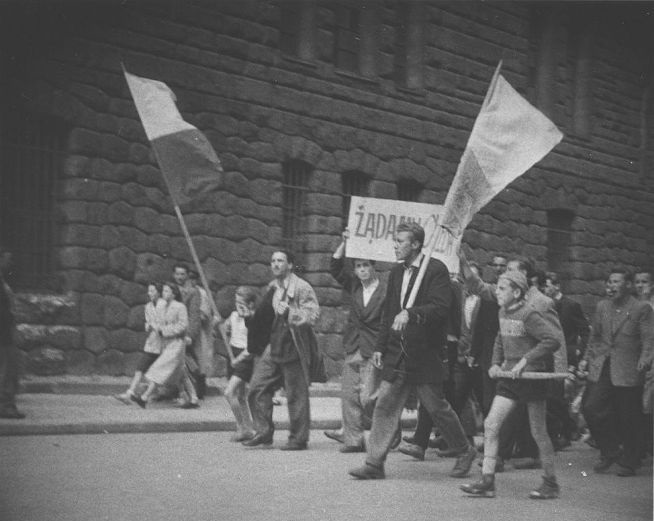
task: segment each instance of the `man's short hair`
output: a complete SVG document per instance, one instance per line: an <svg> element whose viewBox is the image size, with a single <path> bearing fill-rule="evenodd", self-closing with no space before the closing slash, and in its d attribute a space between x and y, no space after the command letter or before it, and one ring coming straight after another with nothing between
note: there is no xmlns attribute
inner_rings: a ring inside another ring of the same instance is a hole
<svg viewBox="0 0 654 521"><path fill-rule="evenodd" d="M418 241L421 247L424 245L425 234L424 229L421 225L416 222L412 221L403 221L398 225L396 229L396 233L401 232L407 232L412 234L413 240Z"/></svg>
<svg viewBox="0 0 654 521"><path fill-rule="evenodd" d="M173 267L173 271L174 271L178 268L185 270L187 274L190 274L190 270L191 271L189 267L186 263L181 262L177 262Z"/></svg>
<svg viewBox="0 0 654 521"><path fill-rule="evenodd" d="M256 304L258 298L258 294L257 290L252 287L248 286L239 286L235 291L235 295L241 298L247 304Z"/></svg>
<svg viewBox="0 0 654 521"><path fill-rule="evenodd" d="M199 281L199 275L197 271L191 270L188 273L189 278L192 280Z"/></svg>
<svg viewBox="0 0 654 521"><path fill-rule="evenodd" d="M638 267L638 268L634 270L634 275L641 274L648 274L653 281L654 281L654 267ZM0 251L2 251L1 246L0 247Z"/></svg>
<svg viewBox="0 0 654 521"><path fill-rule="evenodd" d="M528 281L536 275L535 270L535 265L532 259L524 256L517 256L510 259L509 258L509 262L518 262L518 269L525 272Z"/></svg>
<svg viewBox="0 0 654 521"><path fill-rule="evenodd" d="M291 264L295 265L295 258L293 254L293 253L288 250L284 249L277 249L272 253L280 253L284 254L288 263Z"/></svg>
<svg viewBox="0 0 654 521"><path fill-rule="evenodd" d="M610 269L608 273L607 280L613 274L623 274L625 281L629 282L633 282L633 274L630 270L623 266L615 266Z"/></svg>
<svg viewBox="0 0 654 521"><path fill-rule="evenodd" d="M361 258L355 258L351 261L354 263L359 262L368 262L371 266L375 266L376 261L371 259Z"/></svg>
<svg viewBox="0 0 654 521"><path fill-rule="evenodd" d="M558 275L554 272L549 271L545 273L545 279L550 281L553 285L560 286L560 281Z"/></svg>
<svg viewBox="0 0 654 521"><path fill-rule="evenodd" d="M162 284L162 286L168 286L171 290L173 294L176 301L182 302L182 298L181 291L177 285L174 281L167 281Z"/></svg>

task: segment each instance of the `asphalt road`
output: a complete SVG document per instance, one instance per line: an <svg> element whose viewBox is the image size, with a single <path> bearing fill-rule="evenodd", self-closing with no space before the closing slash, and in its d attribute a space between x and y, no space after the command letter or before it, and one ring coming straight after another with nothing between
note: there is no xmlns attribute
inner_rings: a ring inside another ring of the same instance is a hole
<svg viewBox="0 0 654 521"><path fill-rule="evenodd" d="M310 451L288 453L275 449L247 449L229 442L230 432L128 434L0 437L0 521L102 521L185 521L224 520L273 521L430 520L611 521L652 520L652 468L641 469L638 476L631 478L593 474L591 469L596 453L581 443L557 455L562 496L559 500L539 502L527 499L528 491L540 482L540 470L510 470L497 476L497 499L467 498L457 488L464 481L446 477L454 460L439 458L430 451L426 462L417 462L395 451L388 456L386 481L356 481L347 476L347 470L362 463L364 454L339 454L336 443L325 438L320 431L311 431ZM281 430L275 434L275 447L284 443L287 433ZM474 465L473 478L477 478L478 466Z"/></svg>

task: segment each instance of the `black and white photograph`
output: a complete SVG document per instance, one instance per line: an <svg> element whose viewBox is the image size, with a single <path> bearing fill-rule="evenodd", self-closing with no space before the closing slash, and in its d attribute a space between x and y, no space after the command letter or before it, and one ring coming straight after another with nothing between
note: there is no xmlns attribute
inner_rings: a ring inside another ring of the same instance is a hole
<svg viewBox="0 0 654 521"><path fill-rule="evenodd" d="M0 0L0 521L353 521L357 520L650 521L654 518L654 1L441 0Z"/></svg>

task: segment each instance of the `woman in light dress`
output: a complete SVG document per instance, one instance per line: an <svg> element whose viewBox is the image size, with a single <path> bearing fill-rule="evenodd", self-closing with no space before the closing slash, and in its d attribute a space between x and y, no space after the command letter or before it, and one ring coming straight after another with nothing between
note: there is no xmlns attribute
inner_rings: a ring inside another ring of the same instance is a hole
<svg viewBox="0 0 654 521"><path fill-rule="evenodd" d="M181 378L184 391L190 394L191 400L185 408L198 408L198 399L190 379L183 371L186 347L185 338L188 326L188 316L187 309L181 301L181 292L174 282L165 282L162 289L162 296L165 302L162 319L158 331L162 341L162 347L161 354L148 370L145 376L148 381L148 386L145 392L140 396L134 396L130 398L141 407L145 408L157 386L177 383Z"/></svg>
<svg viewBox="0 0 654 521"><path fill-rule="evenodd" d="M141 382L143 376L157 359L162 349L162 339L159 331L166 303L161 296L162 292L162 284L152 282L148 284L148 302L145 306L144 310L145 320L145 331L148 333L141 356L138 362L134 376L128 388L124 393L115 395L113 397L126 404L131 404L131 397L136 395L136 390Z"/></svg>

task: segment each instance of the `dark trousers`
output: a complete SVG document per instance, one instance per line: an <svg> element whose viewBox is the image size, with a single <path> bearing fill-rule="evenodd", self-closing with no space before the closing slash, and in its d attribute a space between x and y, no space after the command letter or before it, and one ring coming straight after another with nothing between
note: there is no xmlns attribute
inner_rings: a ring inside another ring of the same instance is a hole
<svg viewBox="0 0 654 521"><path fill-rule="evenodd" d="M284 386L286 394L290 424L289 443L306 444L309 438L310 422L310 407L308 383L299 359L288 363L276 363L271 357L268 347L257 361L256 361L248 395L248 401L257 434L272 436L274 431L273 414L273 397L276 390Z"/></svg>
<svg viewBox="0 0 654 521"><path fill-rule="evenodd" d="M453 365L449 383L454 385L446 385L446 398L450 403L457 416L461 419L463 411L472 392L480 405L483 401L483 386L482 371L480 367L471 368L465 363L457 362ZM414 434L414 443L423 448L427 448L430 435L433 428L433 422L428 412L421 404L418 410L418 414L416 430ZM473 437L476 433L476 427L473 425L468 427L467 437ZM487 412L482 409L485 417Z"/></svg>
<svg viewBox="0 0 654 521"><path fill-rule="evenodd" d="M0 344L0 408L2 408L15 405L15 396L18 390L19 380L19 357L18 348L11 343Z"/></svg>
<svg viewBox="0 0 654 521"><path fill-rule="evenodd" d="M612 457L618 454L621 444L623 452L620 463L634 469L639 466L643 452L644 417L641 404L642 394L642 387L621 387L612 385L610 377L610 359L606 359L598 382L588 382L582 405L584 415L591 433L597 444L603 456Z"/></svg>
<svg viewBox="0 0 654 521"><path fill-rule="evenodd" d="M377 466L383 465L393 440L402 411L411 390L415 387L418 398L425 408L432 420L438 427L450 448L464 450L469 445L457 416L444 396L442 386L438 384L409 384L405 374L399 374L393 382L382 381L373 415L372 424L367 450L367 462L372 465Z"/></svg>

